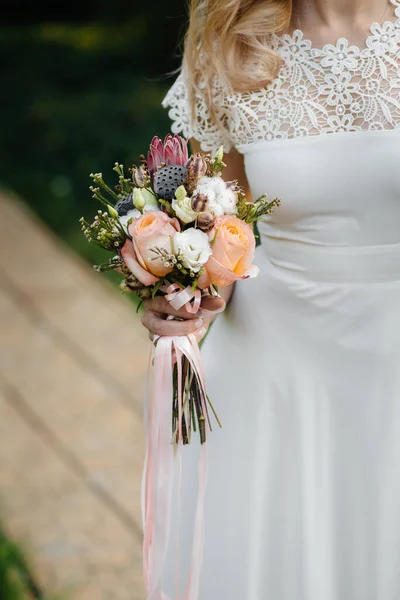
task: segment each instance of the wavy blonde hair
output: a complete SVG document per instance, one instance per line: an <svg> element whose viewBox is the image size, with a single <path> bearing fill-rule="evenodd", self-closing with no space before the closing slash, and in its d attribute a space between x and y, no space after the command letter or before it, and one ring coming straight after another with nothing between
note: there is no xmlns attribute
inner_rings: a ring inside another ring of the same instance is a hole
<svg viewBox="0 0 400 600"><path fill-rule="evenodd" d="M184 40L183 67L188 85L193 119L195 114L196 95L203 95L212 114L218 121L213 100L213 83L217 77L231 92L251 91L266 85L276 77L282 61L267 45L268 34L287 31L291 21L293 5L293 0L191 0L189 6L189 24ZM200 77L202 81L201 91L199 87Z"/></svg>

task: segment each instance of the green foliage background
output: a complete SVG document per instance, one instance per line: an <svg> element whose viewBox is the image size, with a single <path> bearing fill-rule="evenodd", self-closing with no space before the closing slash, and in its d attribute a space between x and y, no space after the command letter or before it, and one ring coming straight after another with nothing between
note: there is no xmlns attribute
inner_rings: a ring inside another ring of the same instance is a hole
<svg viewBox="0 0 400 600"><path fill-rule="evenodd" d="M145 152L153 135L163 136L169 131L170 121L160 102L176 75L167 76L180 65L179 45L185 26L185 8L181 2L170 3L167 7L157 0L145 6L121 10L110 16L100 2L91 21L77 22L72 18L35 23L2 25L0 29L0 50L2 77L2 88L0 96L0 182L18 193L50 227L80 254L92 262L99 262L102 251L87 243L80 230L78 219L83 215L90 217L98 207L91 198L89 172L101 171L108 182L113 180L114 174L112 170L115 160L128 166L139 160L139 154Z"/></svg>

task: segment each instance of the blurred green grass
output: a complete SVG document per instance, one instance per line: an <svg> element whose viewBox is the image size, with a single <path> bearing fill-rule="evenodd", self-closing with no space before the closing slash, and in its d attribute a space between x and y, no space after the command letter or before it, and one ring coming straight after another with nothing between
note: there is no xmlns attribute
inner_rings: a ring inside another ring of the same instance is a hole
<svg viewBox="0 0 400 600"><path fill-rule="evenodd" d="M168 117L160 102L174 78L165 77L166 65L171 66L172 51L167 64L162 39L153 47L149 45L148 24L144 14L128 22L115 24L94 23L81 25L49 24L0 28L0 52L3 78L0 99L0 182L18 193L55 232L82 256L93 263L101 262L105 256L102 250L88 243L81 233L78 221L81 216L91 217L98 207L91 197L89 172L102 172L107 182L117 183L112 170L115 160L131 167L147 149L153 135L165 136L171 126Z"/></svg>
<svg viewBox="0 0 400 600"><path fill-rule="evenodd" d="M0 600L67 600L69 594L65 593L50 596L44 594L33 577L29 562L23 549L13 541L8 538L1 526L0 527Z"/></svg>

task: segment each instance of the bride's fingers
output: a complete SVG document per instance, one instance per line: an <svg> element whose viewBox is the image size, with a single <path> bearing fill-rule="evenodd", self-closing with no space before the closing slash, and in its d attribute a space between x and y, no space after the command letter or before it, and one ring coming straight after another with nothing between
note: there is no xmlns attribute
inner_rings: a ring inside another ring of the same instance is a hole
<svg viewBox="0 0 400 600"><path fill-rule="evenodd" d="M198 343L199 342L200 342L202 338L206 335L208 328L208 326L203 326L194 332L194 335Z"/></svg>
<svg viewBox="0 0 400 600"><path fill-rule="evenodd" d="M175 336L173 335L181 336L193 333L201 327L203 326L203 321L201 318L189 319L181 321L172 319L168 321L159 314L149 310L143 315L142 320L143 325L152 333L162 336Z"/></svg>
<svg viewBox="0 0 400 600"><path fill-rule="evenodd" d="M225 300L221 297L203 296L200 309L200 314L211 318L221 312L225 309L226 304Z"/></svg>

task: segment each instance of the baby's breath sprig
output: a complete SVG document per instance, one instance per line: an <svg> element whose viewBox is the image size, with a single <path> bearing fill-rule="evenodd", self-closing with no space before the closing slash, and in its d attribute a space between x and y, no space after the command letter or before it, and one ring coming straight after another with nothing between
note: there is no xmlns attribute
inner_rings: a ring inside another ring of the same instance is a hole
<svg viewBox="0 0 400 600"><path fill-rule="evenodd" d="M95 271L100 272L107 272L112 271L117 269L122 272L122 270L124 267L124 263L122 258L118 255L115 256L111 258L110 258L108 262L100 265L94 265L93 267Z"/></svg>
<svg viewBox="0 0 400 600"><path fill-rule="evenodd" d="M93 242L110 251L118 251L124 244L127 238L127 235L124 230L118 219L111 215L108 212L99 210L94 219L93 223L89 224L83 217L80 220L83 233L89 242Z"/></svg>
<svg viewBox="0 0 400 600"><path fill-rule="evenodd" d="M124 169L123 165L116 162L113 169L118 175L119 184L118 188L123 196L130 194L135 186L131 178L125 177Z"/></svg>
<svg viewBox="0 0 400 600"><path fill-rule="evenodd" d="M212 158L209 159L208 164L208 171L212 171L206 174L212 176L222 172L226 165L223 161L223 146L221 145L217 150Z"/></svg>
<svg viewBox="0 0 400 600"><path fill-rule="evenodd" d="M93 191L93 197L97 198L102 204L112 205L119 200L120 196L104 182L103 178L102 173L91 173L90 176L92 179L95 186L90 186L91 191ZM105 191L108 195L112 197L114 201L114 203L109 200L101 193L100 188Z"/></svg>
<svg viewBox="0 0 400 600"><path fill-rule="evenodd" d="M197 276L194 272L186 268L183 263L184 259L183 255L179 254L177 255L170 253L168 253L166 249L155 247L150 250L156 255L150 260L160 260L166 268L174 268L173 272L168 274L168 279L185 287L187 285L193 283L193 279Z"/></svg>

